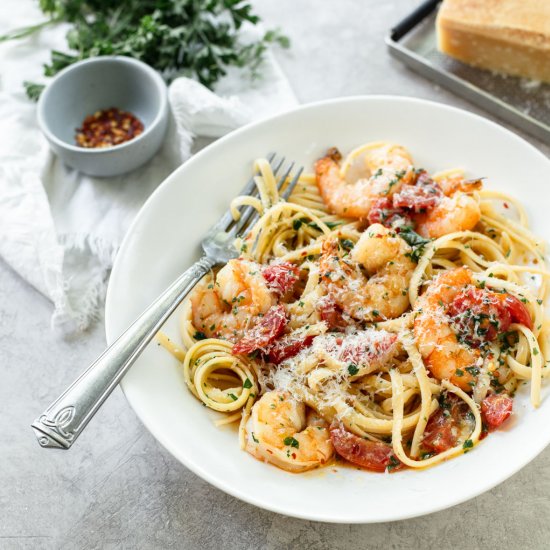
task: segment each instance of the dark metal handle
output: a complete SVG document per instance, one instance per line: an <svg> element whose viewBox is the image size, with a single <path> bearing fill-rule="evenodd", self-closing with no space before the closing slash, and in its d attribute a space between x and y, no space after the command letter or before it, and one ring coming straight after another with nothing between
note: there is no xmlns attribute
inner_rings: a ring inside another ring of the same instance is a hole
<svg viewBox="0 0 550 550"><path fill-rule="evenodd" d="M441 0L427 0L395 26L390 32L390 38L395 41L399 40L412 29L428 15L433 12Z"/></svg>

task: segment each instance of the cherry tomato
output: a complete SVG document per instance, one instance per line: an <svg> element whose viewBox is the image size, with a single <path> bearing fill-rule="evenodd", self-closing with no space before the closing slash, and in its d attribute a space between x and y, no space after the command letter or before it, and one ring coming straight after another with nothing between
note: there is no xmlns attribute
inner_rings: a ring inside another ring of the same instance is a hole
<svg viewBox="0 0 550 550"><path fill-rule="evenodd" d="M505 296L504 303L510 314L512 322L524 325L528 328L532 329L532 320L529 312L527 308L524 303L519 300L515 296L509 295Z"/></svg>
<svg viewBox="0 0 550 550"><path fill-rule="evenodd" d="M478 346L484 342L494 340L500 332L505 332L511 323L510 313L496 293L470 286L459 293L449 307L448 313L453 318L460 334L472 345Z"/></svg>
<svg viewBox="0 0 550 550"><path fill-rule="evenodd" d="M349 324L343 316L342 311L333 300L328 299L324 299L318 306L321 318L327 325L330 330L344 330Z"/></svg>
<svg viewBox="0 0 550 550"><path fill-rule="evenodd" d="M363 342L354 340L350 343L344 339L340 357L341 361L358 365L369 365L373 360L380 359L387 354L391 354L397 344L398 336L392 333L386 333L385 336L381 336L374 342L367 340Z"/></svg>
<svg viewBox="0 0 550 550"><path fill-rule="evenodd" d="M247 332L241 340L234 344L232 351L233 354L242 354L249 353L267 346L280 336L283 332L287 322L286 314L283 305L272 306L266 314L260 318L259 322Z"/></svg>
<svg viewBox="0 0 550 550"><path fill-rule="evenodd" d="M494 430L501 426L502 423L510 417L513 407L513 399L504 394L490 394L481 402L481 411L483 420L490 430Z"/></svg>
<svg viewBox="0 0 550 550"><path fill-rule="evenodd" d="M363 468L379 472L384 472L387 468L390 472L403 468L403 464L396 458L390 445L385 443L367 440L359 437L338 425L333 425L330 430L331 439L337 453L346 460Z"/></svg>
<svg viewBox="0 0 550 550"><path fill-rule="evenodd" d="M272 343L269 347L267 353L267 358L269 362L278 365L283 361L296 355L302 350L310 346L314 337L310 335L300 339L294 338L282 338Z"/></svg>
<svg viewBox="0 0 550 550"><path fill-rule="evenodd" d="M424 212L434 207L439 203L443 193L440 187L435 181L430 178L426 172L422 172L419 176L415 185L403 185L399 192L394 195L392 203L394 208L407 208L417 213Z"/></svg>
<svg viewBox="0 0 550 550"><path fill-rule="evenodd" d="M380 198L372 206L367 218L369 224L379 223L387 227L391 228L395 222L400 222L403 224L412 226L412 221L406 209L400 208L394 208L391 198Z"/></svg>
<svg viewBox="0 0 550 550"><path fill-rule="evenodd" d="M468 409L464 402L451 394L447 394L442 402L440 402L441 407L431 415L426 426L423 438L422 445L426 450L434 452L438 454L456 446L458 439L458 434L466 419L466 414Z"/></svg>
<svg viewBox="0 0 550 550"><path fill-rule="evenodd" d="M283 295L293 288L299 277L299 268L291 263L285 262L271 264L262 270L262 275L267 282L270 289L280 295Z"/></svg>
<svg viewBox="0 0 550 550"><path fill-rule="evenodd" d="M448 312L455 322L461 335L466 337L467 341L472 345L479 345L486 341L492 341L500 334L507 331L513 322L519 323L531 328L532 321L526 306L515 297L508 294L501 294L485 289L470 286L458 294L449 307Z"/></svg>
<svg viewBox="0 0 550 550"><path fill-rule="evenodd" d="M430 418L425 429L422 445L428 450L439 454L455 446L458 438L454 434L455 423L453 419L450 415L446 416L445 412L439 408Z"/></svg>

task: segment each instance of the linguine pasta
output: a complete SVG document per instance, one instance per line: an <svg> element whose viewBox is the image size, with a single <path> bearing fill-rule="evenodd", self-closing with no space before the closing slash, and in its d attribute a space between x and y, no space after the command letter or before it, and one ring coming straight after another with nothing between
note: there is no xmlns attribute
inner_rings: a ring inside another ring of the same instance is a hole
<svg viewBox="0 0 550 550"><path fill-rule="evenodd" d="M391 144L375 143L356 148L339 165L338 193L347 193L358 180L366 191L374 188L385 175L388 192L379 192L364 218L349 218L335 213L318 163L317 174L302 175L288 202L280 200L271 166L264 158L254 162L259 197L237 197L230 206L236 219L241 205L252 205L261 216L245 239L235 242L240 254L228 273L211 273L184 303L181 325L182 349L178 349L161 333L158 340L182 362L185 381L191 393L207 407L221 413L217 425L239 422L239 445L258 458L290 471L303 471L327 462L333 453L371 470L427 467L468 451L509 416L515 391L523 383L529 384L532 407L540 405L542 380L549 375L548 321L543 311L548 291L544 244L530 232L525 211L517 200L467 180L458 169L428 176L412 168L396 169L395 156L409 157ZM477 216L472 225L432 237L420 233L434 230L428 219L434 207L396 206L408 191L418 198L420 185L442 198L441 188L461 187L448 195L457 209L473 202ZM374 238L395 247L392 257L374 272L369 265L378 252L376 246L360 261L361 247L371 246ZM455 274L468 281L455 290L442 283ZM229 285L236 285L237 269L243 286L228 300ZM372 223L373 212L386 205L381 221ZM450 362L449 345L461 358ZM369 300L384 306L370 309ZM368 168L375 160L381 168Z"/></svg>

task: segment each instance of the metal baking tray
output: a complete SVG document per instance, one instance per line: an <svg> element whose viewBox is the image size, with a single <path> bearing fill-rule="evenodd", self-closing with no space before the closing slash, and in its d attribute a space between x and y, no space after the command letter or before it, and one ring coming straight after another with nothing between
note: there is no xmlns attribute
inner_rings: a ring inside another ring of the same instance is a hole
<svg viewBox="0 0 550 550"><path fill-rule="evenodd" d="M531 134L547 143L550 143L550 85L510 76L501 75L488 71L474 68L451 58L437 50L437 44L435 22L439 5L442 0L427 0L391 30L386 40L390 53L415 71Z"/></svg>

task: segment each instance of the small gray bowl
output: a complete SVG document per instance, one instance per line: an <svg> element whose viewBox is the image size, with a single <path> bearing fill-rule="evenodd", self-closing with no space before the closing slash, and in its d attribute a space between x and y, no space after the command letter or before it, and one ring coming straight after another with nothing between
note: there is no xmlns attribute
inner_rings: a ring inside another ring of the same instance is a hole
<svg viewBox="0 0 550 550"><path fill-rule="evenodd" d="M159 149L166 133L168 118L167 88L164 82L158 73L148 65L132 58L120 56L105 56L79 61L60 72L41 94L38 105L38 123L54 152L68 165L86 174L94 176L115 176L133 170L148 161ZM97 111L114 107L135 114L144 125L144 132L132 140L107 148L84 148L76 145L75 139L76 129L80 127L85 117Z"/></svg>

